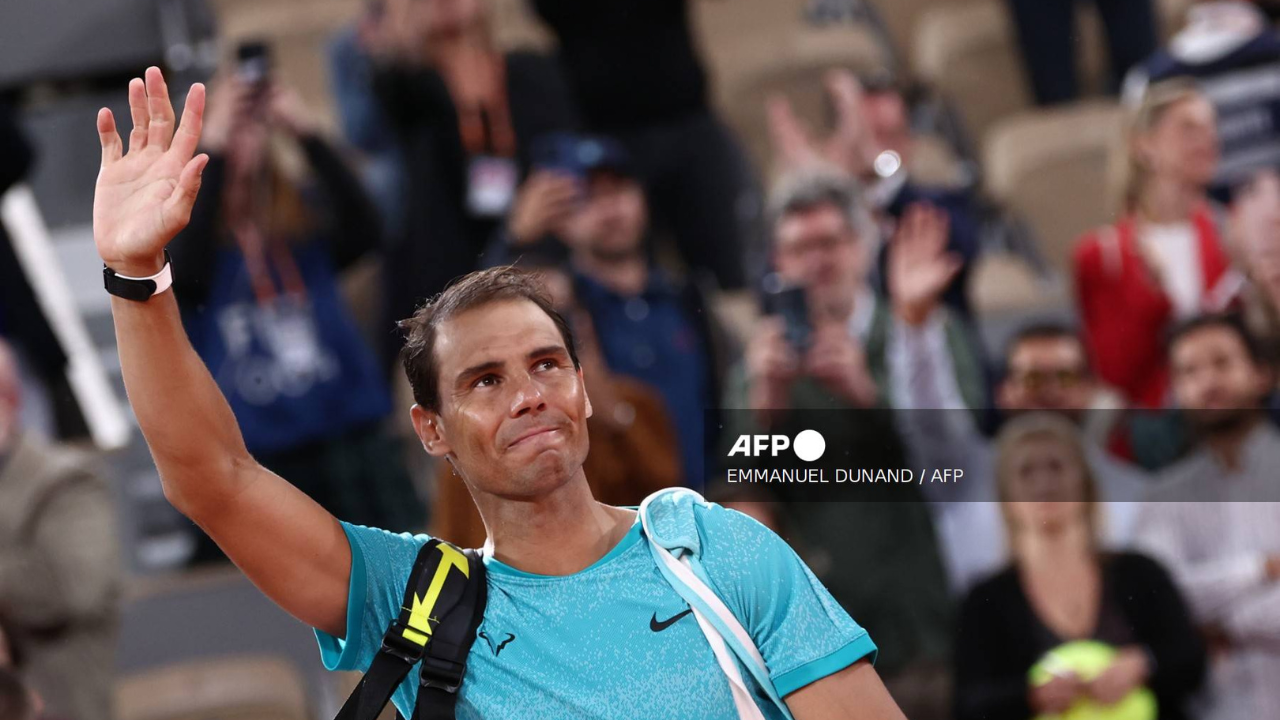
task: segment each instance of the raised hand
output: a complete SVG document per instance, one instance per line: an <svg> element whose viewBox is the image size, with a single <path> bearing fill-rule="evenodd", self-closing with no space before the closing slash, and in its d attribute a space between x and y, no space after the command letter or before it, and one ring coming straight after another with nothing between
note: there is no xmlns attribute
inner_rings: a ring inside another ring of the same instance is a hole
<svg viewBox="0 0 1280 720"><path fill-rule="evenodd" d="M781 94L772 95L767 99L766 116L776 165L784 171L818 162L831 164L858 178L871 171L877 151L866 119L862 86L854 74L846 70L832 70L824 79L825 90L836 112L835 126L831 134L825 138L815 139L810 131L796 115L789 101Z"/></svg>
<svg viewBox="0 0 1280 720"><path fill-rule="evenodd" d="M852 338L845 323L829 322L815 328L813 342L804 359L805 371L844 401L856 407L870 407L876 404L878 392L867 365L865 352Z"/></svg>
<svg viewBox="0 0 1280 720"><path fill-rule="evenodd" d="M204 85L196 83L188 94L181 123L175 127L175 115L161 71L150 66L143 79L133 79L128 87L132 125L128 150L125 154L112 112L104 107L98 113L97 124L102 150L102 162L95 189L93 220L95 244L101 258L110 268L125 276L148 276L163 268L162 249L188 222L208 157L203 154L193 157L200 137L205 100Z"/></svg>
<svg viewBox="0 0 1280 720"><path fill-rule="evenodd" d="M961 268L962 262L958 256L946 251L949 232L949 219L945 212L926 204L915 204L908 208L890 242L888 262L888 278L890 295L895 312L899 318L911 325L918 325L925 322L948 285Z"/></svg>

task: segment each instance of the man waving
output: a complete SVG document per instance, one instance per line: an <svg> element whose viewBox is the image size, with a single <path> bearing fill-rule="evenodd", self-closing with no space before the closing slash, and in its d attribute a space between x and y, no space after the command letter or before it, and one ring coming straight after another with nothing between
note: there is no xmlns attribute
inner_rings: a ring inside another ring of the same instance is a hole
<svg viewBox="0 0 1280 720"><path fill-rule="evenodd" d="M427 453L450 462L475 499L487 531L488 604L459 695L457 717L736 718L729 685L682 599L655 569L634 511L595 502L582 471L591 408L569 329L531 278L506 268L467 275L409 320L405 367L416 398L411 421ZM168 500L205 530L264 593L317 632L323 659L333 669L364 670L372 660L384 630L397 612L414 557L428 539L343 524L288 483L260 466L246 451L233 415L184 334L169 284L164 246L187 222L207 157L196 154L205 96L203 85L193 85L178 125L159 69L151 68L128 87L133 126L126 154L110 111L102 109L97 120L103 154L94 207L95 242L105 265L128 396L158 467ZM876 648L781 539L742 514L699 503L691 512L707 583L747 629L766 662L772 684L795 718L902 719L870 664ZM393 700L406 717L413 712L417 678L401 685ZM781 709L761 703L766 717L782 717Z"/></svg>

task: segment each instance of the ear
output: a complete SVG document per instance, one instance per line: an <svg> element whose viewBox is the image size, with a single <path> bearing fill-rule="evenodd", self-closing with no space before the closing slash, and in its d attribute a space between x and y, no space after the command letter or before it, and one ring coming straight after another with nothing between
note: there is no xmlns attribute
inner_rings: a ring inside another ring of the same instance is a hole
<svg viewBox="0 0 1280 720"><path fill-rule="evenodd" d="M421 442L425 451L433 457L443 457L451 453L451 448L443 433L443 428L439 414L415 404L411 409L411 418L415 431Z"/></svg>
<svg viewBox="0 0 1280 720"><path fill-rule="evenodd" d="M999 407L1004 408L1008 408L1013 400L1013 384L1011 379L1005 378L996 388L996 400Z"/></svg>
<svg viewBox="0 0 1280 720"><path fill-rule="evenodd" d="M589 418L593 415L593 410L589 396L587 393L584 373L582 368L580 365L577 372L585 400L586 413L584 417Z"/></svg>

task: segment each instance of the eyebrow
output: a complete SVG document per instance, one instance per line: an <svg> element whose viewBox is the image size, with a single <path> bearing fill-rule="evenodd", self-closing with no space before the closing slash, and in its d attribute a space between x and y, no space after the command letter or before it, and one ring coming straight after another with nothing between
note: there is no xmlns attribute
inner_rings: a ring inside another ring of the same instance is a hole
<svg viewBox="0 0 1280 720"><path fill-rule="evenodd" d="M462 385L470 378L498 370L504 367L505 363L501 361L493 360L470 366L457 374L455 384ZM526 360L532 360L539 357L555 355L561 357L570 357L565 347L561 345L547 345L535 349L526 354Z"/></svg>

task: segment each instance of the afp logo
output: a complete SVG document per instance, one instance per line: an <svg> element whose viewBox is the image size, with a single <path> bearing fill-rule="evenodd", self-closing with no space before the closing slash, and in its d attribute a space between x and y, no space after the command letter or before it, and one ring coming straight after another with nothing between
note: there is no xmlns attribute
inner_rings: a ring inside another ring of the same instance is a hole
<svg viewBox="0 0 1280 720"><path fill-rule="evenodd" d="M798 458L807 462L812 462L822 457L825 450L825 440L819 432L810 429L802 431L795 436L794 441L786 435L740 435L728 453L729 457L740 455L746 457L759 457L767 453L776 458L780 452L791 448Z"/></svg>

